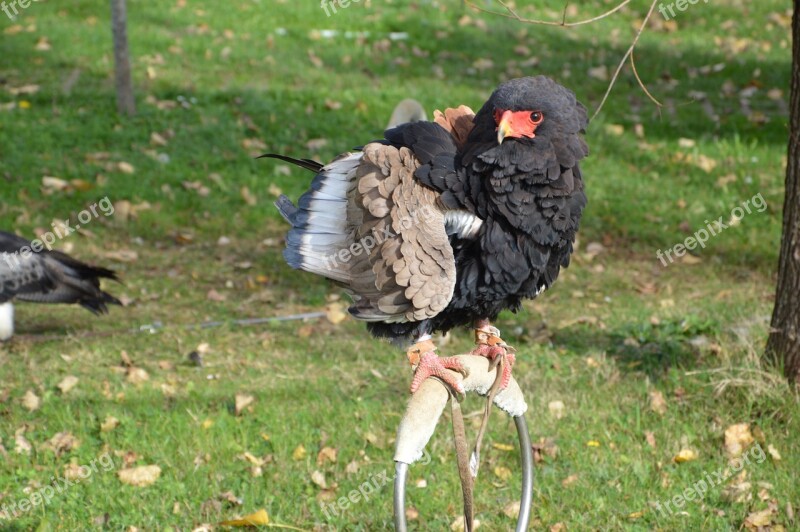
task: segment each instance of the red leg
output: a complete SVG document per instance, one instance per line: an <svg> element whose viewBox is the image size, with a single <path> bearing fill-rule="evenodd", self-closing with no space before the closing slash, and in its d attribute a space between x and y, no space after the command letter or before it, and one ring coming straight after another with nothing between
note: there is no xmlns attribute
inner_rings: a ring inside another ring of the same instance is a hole
<svg viewBox="0 0 800 532"><path fill-rule="evenodd" d="M415 393L424 380L430 377L436 377L458 394L463 395L465 392L462 383L449 370L458 372L465 376L468 372L456 357L448 357L440 358L435 352L436 347L430 339L426 339L412 346L407 352L409 360L415 372L410 389L411 393Z"/></svg>

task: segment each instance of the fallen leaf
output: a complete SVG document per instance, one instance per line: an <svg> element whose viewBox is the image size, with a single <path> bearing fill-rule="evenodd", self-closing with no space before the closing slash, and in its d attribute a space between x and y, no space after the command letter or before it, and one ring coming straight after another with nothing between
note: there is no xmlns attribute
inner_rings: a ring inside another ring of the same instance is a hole
<svg viewBox="0 0 800 532"><path fill-rule="evenodd" d="M306 457L307 453L306 449L305 448L302 444L299 444L295 449L292 454L292 458L296 461L302 460Z"/></svg>
<svg viewBox="0 0 800 532"><path fill-rule="evenodd" d="M322 489L327 489L327 485L324 473L318 470L316 470L311 473L311 479L313 483Z"/></svg>
<svg viewBox="0 0 800 532"><path fill-rule="evenodd" d="M567 477L563 480L562 481L562 485L563 487L567 487L575 483L578 479L579 478L577 474L572 474Z"/></svg>
<svg viewBox="0 0 800 532"><path fill-rule="evenodd" d="M262 509L254 513L245 516L239 519L230 520L219 523L222 526L247 527L251 526L268 525L270 522L269 517L266 510Z"/></svg>
<svg viewBox="0 0 800 532"><path fill-rule="evenodd" d="M492 445L493 448L498 450L505 451L509 452L514 450L515 448L513 445L494 442Z"/></svg>
<svg viewBox="0 0 800 532"><path fill-rule="evenodd" d="M115 429L121 423L118 419L112 416L107 416L100 426L101 432L109 432Z"/></svg>
<svg viewBox="0 0 800 532"><path fill-rule="evenodd" d="M256 399L251 395L247 394L237 393L235 396L235 413L237 416L241 414L242 411L253 403Z"/></svg>
<svg viewBox="0 0 800 532"><path fill-rule="evenodd" d="M450 526L450 530L454 532L463 532L465 529L465 520L464 516L459 516L452 522ZM474 518L473 523L473 530L477 529L480 525L480 521Z"/></svg>
<svg viewBox="0 0 800 532"><path fill-rule="evenodd" d="M600 447L600 442L595 440L589 440L591 441L587 441L586 445L590 447Z"/></svg>
<svg viewBox="0 0 800 532"><path fill-rule="evenodd" d="M240 194L242 198L248 206L255 206L257 203L257 199L255 195L251 192L247 186L243 186L240 190Z"/></svg>
<svg viewBox="0 0 800 532"><path fill-rule="evenodd" d="M757 512L754 512L748 515L744 522L745 527L749 529L757 529L769 526L771 522L772 512L771 508Z"/></svg>
<svg viewBox="0 0 800 532"><path fill-rule="evenodd" d="M563 418L564 414L565 406L563 402L559 400L555 400L557 401L552 401L548 403L548 408L551 415L558 419Z"/></svg>
<svg viewBox="0 0 800 532"><path fill-rule="evenodd" d="M38 410L41 406L42 402L41 398L36 395L33 391L29 389L24 395L21 401L24 407L31 412Z"/></svg>
<svg viewBox="0 0 800 532"><path fill-rule="evenodd" d="M656 448L656 441L654 433L651 431L645 431L645 438L648 445L653 448Z"/></svg>
<svg viewBox="0 0 800 532"><path fill-rule="evenodd" d="M324 463L329 462L335 463L337 461L337 457L338 453L337 449L329 447L323 447L318 454L317 459L317 465L324 465Z"/></svg>
<svg viewBox="0 0 800 532"><path fill-rule="evenodd" d="M773 461L778 461L782 460L782 458L780 454L776 448L771 444L767 445L767 450L769 454Z"/></svg>
<svg viewBox="0 0 800 532"><path fill-rule="evenodd" d="M63 379L57 386L62 393L65 394L75 387L79 381L77 377L70 375Z"/></svg>
<svg viewBox="0 0 800 532"><path fill-rule="evenodd" d="M683 449L672 459L677 463L682 463L696 460L698 457L697 453L693 450L689 449Z"/></svg>
<svg viewBox="0 0 800 532"><path fill-rule="evenodd" d="M160 477L161 469L158 465L147 465L130 468L126 468L118 471L117 475L122 483L138 487L145 487L153 484Z"/></svg>
<svg viewBox="0 0 800 532"><path fill-rule="evenodd" d="M652 390L649 394L650 405L650 409L660 415L664 415L667 410L667 404L663 394L660 390Z"/></svg>
<svg viewBox="0 0 800 532"><path fill-rule="evenodd" d="M126 380L132 384L136 385L140 384L149 380L149 375L147 371L142 368L132 367L127 369L127 376Z"/></svg>
<svg viewBox="0 0 800 532"><path fill-rule="evenodd" d="M28 440L23 436L24 429L23 429L16 432L15 437L15 452L18 454L30 454L32 450L32 446Z"/></svg>
<svg viewBox="0 0 800 532"><path fill-rule="evenodd" d="M518 501L513 501L509 503L504 507L503 512L507 517L512 518L517 518L521 507L521 503L517 500Z"/></svg>
<svg viewBox="0 0 800 532"><path fill-rule="evenodd" d="M499 478L504 481L508 481L512 475L512 471L508 467L502 466L496 466L493 471L495 475Z"/></svg>
<svg viewBox="0 0 800 532"><path fill-rule="evenodd" d="M69 432L60 432L54 435L51 439L46 442L45 447L53 451L58 456L79 446L80 442L77 438Z"/></svg>
<svg viewBox="0 0 800 532"><path fill-rule="evenodd" d="M724 445L726 456L730 459L740 457L746 448L754 442L754 439L748 423L740 423L729 426L725 431L724 438Z"/></svg>
<svg viewBox="0 0 800 532"><path fill-rule="evenodd" d="M127 174L131 174L135 173L135 167L131 164L127 162L123 161L117 163L117 169L121 172Z"/></svg>
<svg viewBox="0 0 800 532"><path fill-rule="evenodd" d="M330 304L326 306L326 317L331 324L337 325L343 322L349 315L345 312L341 303L336 302Z"/></svg>

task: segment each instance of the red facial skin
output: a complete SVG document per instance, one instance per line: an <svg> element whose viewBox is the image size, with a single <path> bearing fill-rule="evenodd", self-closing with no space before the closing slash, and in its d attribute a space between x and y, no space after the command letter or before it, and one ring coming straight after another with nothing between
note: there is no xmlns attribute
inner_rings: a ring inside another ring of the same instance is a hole
<svg viewBox="0 0 800 532"><path fill-rule="evenodd" d="M498 133L498 143L502 143L503 139L508 137L517 138L535 138L535 133L536 129L542 122L544 118L543 114L539 111L515 111L496 109L494 115Z"/></svg>

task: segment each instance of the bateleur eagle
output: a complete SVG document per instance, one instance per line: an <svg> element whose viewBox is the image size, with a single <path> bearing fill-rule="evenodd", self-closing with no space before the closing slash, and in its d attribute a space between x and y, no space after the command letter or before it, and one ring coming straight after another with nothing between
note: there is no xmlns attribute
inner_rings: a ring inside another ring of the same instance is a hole
<svg viewBox="0 0 800 532"><path fill-rule="evenodd" d="M354 301L348 312L366 323L371 334L413 344L407 353L415 372L411 388L412 393L426 377L436 376L463 394L459 381L444 369L464 370L456 358L438 358L430 334L466 325L474 325L477 345L473 353L491 358L506 357L501 386L508 384L515 351L500 339L499 331L490 324L503 309L518 311L523 300L535 298L554 283L561 267L567 267L586 198L579 163L589 152L582 135L588 123L586 108L576 100L574 93L545 76L514 79L500 85L476 115L467 106L436 113L434 122L416 121L385 130L384 139L367 144L360 150L344 153L326 165L272 154L268 155L298 164L316 173L309 190L301 196L296 206L284 195L275 204L292 227L287 236L284 256L289 266L326 277L345 289Z"/></svg>
<svg viewBox="0 0 800 532"><path fill-rule="evenodd" d="M121 305L120 301L110 294L100 289L100 278L116 279L116 274L111 270L86 264L75 259L64 253L53 250L32 251L33 243L16 234L0 231L0 340L8 340L13 336L14 326L14 317L13 300L41 303L53 303L78 304L95 314L108 313L107 304Z"/></svg>

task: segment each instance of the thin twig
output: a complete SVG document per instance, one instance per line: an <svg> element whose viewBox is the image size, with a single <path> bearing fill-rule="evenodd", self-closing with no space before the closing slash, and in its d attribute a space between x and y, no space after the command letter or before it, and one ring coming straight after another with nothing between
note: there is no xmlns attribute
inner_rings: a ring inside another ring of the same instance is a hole
<svg viewBox="0 0 800 532"><path fill-rule="evenodd" d="M618 5L612 9L600 15L587 19L574 22L566 22L566 12L568 3L565 5L563 17L561 22L531 19L524 18L519 15L505 2L501 0L497 0L499 4L505 8L508 13L503 13L494 11L475 5L469 0L464 0L465 4L474 9L483 12L507 18L515 19L523 23L545 25L564 27L573 27L588 24L605 18L615 13L627 5L632 0L624 0Z"/></svg>
<svg viewBox="0 0 800 532"><path fill-rule="evenodd" d="M615 13L627 5L632 0L624 0L614 8L598 16L574 22L566 22L566 16L568 1L565 5L561 22L522 18L505 0L496 0L507 12L503 13L484 8L473 4L471 0L464 0L466 5L478 11L516 20L523 23L563 27L574 27L598 21ZM647 14L637 32L632 43L622 58L617 67L606 91L600 103L592 115L591 121L597 116L605 104L624 66L630 56L632 69L639 85L651 101L653 101L659 109L663 106L648 90L638 74L633 58L633 51L647 24L654 10L656 3L660 0L653 0Z"/></svg>
<svg viewBox="0 0 800 532"><path fill-rule="evenodd" d="M623 67L626 62L631 55L651 16L654 10L656 3L660 0L653 0L649 10L637 32L632 43L623 57L618 66L602 99L591 118L592 121L601 110L610 94Z"/></svg>
<svg viewBox="0 0 800 532"><path fill-rule="evenodd" d="M643 91L649 98L659 109L660 114L660 109L664 105L654 97L649 91L641 79L637 71L635 64L634 58L634 54L631 52L630 58L632 70L637 81L640 87Z"/></svg>

